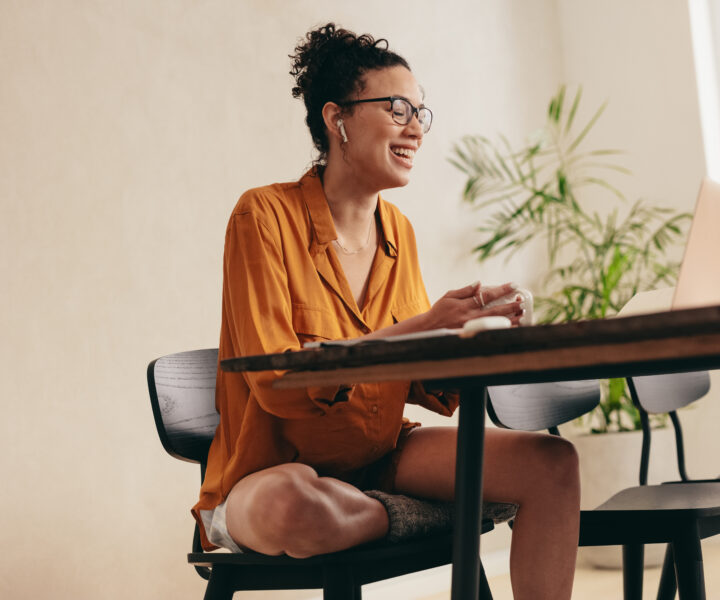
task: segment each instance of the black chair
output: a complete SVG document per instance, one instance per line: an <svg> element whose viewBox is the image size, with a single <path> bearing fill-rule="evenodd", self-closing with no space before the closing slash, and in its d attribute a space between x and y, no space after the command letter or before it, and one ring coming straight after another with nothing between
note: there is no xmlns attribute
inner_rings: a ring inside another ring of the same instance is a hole
<svg viewBox="0 0 720 600"><path fill-rule="evenodd" d="M200 545L198 528L196 524L192 550L187 559L208 582L205 599L231 599L235 591L322 588L324 600L361 600L361 585L447 564L452 561L452 533L449 529L422 538L395 543L380 541L335 553L303 559L296 559L285 556L269 556L253 552L235 553L203 551ZM165 450L175 458L199 464L203 480L208 450L219 420L214 401L218 354L216 348L172 354L150 362L147 372L149 390L156 427ZM506 505L491 505L496 521L510 519L515 512ZM480 598L493 600L481 565ZM494 528L493 520L485 518L482 524L483 534Z"/></svg>
<svg viewBox="0 0 720 600"><path fill-rule="evenodd" d="M487 410L492 421L497 425L505 428L529 431L547 430L554 435L559 435L558 426L575 419L593 410L599 403L601 397L599 384L596 380L576 381L500 386L492 386L488 388Z"/></svg>
<svg viewBox="0 0 720 600"><path fill-rule="evenodd" d="M710 377L706 371L629 378L628 384L635 406L639 409L643 434L639 479L640 485L647 485L651 442L651 430L648 415L659 414L667 414L673 426L675 437L676 453L679 481L664 482L669 484L686 483L717 483L719 479L692 479L688 477L686 467L683 434L677 410L694 402L705 396L710 388ZM658 600L671 600L675 597L677 590L673 545L668 543L657 595ZM717 521L713 519L699 518L698 525L698 549L701 549L699 540L718 534ZM698 554L699 560L702 561L702 555ZM642 564L642 554L638 560Z"/></svg>
<svg viewBox="0 0 720 600"><path fill-rule="evenodd" d="M673 485L641 485L620 491L596 509L581 512L580 546L623 545L623 590L625 600L638 600L642 599L643 551L645 543L671 543L672 554L681 600L704 599L705 595L700 539L720 532L720 481L681 483ZM490 390L488 405L491 418L500 426L513 429L536 430L548 428L549 424L562 424L555 417L556 405L565 402L580 402L568 393L567 383L507 386L503 393L497 393L494 388ZM532 412L521 410L522 402L508 403L508 398L522 396L536 398L540 393L550 399L546 402L531 402ZM667 398L662 410L682 406L688 402L676 398ZM586 394L590 391L578 384L578 394Z"/></svg>

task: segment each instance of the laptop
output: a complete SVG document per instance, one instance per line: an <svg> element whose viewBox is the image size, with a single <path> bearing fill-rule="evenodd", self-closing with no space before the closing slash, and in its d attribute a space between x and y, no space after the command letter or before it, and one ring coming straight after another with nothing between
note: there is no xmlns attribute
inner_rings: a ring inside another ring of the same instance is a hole
<svg viewBox="0 0 720 600"><path fill-rule="evenodd" d="M617 317L631 316L641 314L714 305L720 305L720 184L706 178L701 185L678 279L675 288L668 288L639 292L618 312Z"/></svg>
<svg viewBox="0 0 720 600"><path fill-rule="evenodd" d="M701 185L691 226L686 245L683 259L672 302L672 310L714 305L720 305L720 184L706 177Z"/></svg>

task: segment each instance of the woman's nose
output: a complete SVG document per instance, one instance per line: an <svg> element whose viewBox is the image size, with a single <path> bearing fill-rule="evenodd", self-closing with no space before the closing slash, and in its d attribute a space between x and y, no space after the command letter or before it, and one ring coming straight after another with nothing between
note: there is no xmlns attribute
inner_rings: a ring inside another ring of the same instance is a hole
<svg viewBox="0 0 720 600"><path fill-rule="evenodd" d="M410 135L421 139L424 135L423 128L419 121L417 113L415 113L408 124L406 125L406 129Z"/></svg>

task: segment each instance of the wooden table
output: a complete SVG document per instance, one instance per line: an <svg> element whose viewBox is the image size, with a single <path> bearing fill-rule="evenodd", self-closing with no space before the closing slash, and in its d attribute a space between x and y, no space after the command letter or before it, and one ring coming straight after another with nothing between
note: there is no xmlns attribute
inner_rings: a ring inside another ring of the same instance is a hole
<svg viewBox="0 0 720 600"><path fill-rule="evenodd" d="M720 306L716 306L622 318L481 332L469 339L454 336L408 341L370 341L348 346L329 346L289 353L233 358L222 362L222 369L230 371L289 370L274 383L277 388L293 388L320 385L414 379L460 390L455 496L457 523L453 554L452 600L476 600L479 581L480 515L486 395L486 386L495 385L632 376L720 368Z"/></svg>

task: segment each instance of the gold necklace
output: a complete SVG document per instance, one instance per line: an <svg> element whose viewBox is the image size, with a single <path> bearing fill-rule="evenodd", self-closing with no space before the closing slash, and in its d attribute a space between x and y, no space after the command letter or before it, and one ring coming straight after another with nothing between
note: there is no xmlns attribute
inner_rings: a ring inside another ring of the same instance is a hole
<svg viewBox="0 0 720 600"><path fill-rule="evenodd" d="M363 246L355 250L349 250L342 245L337 238L333 241L342 252L347 255L354 255L359 253L366 249L370 243L370 239L372 230L372 225L375 220L373 216L370 220L367 237L366 241Z"/></svg>

